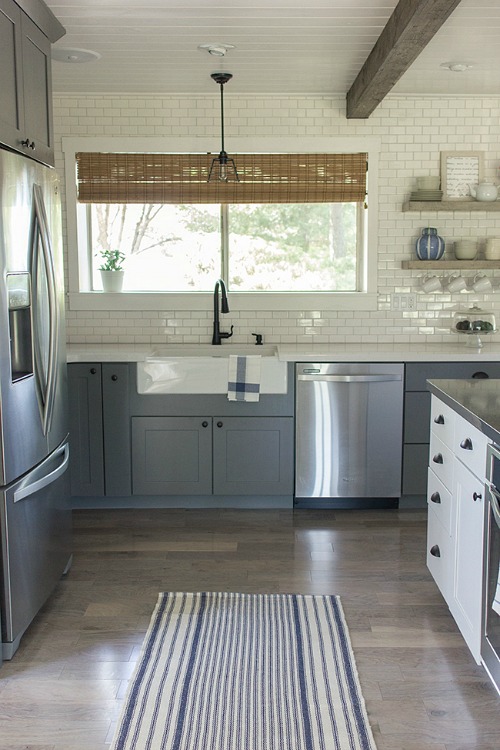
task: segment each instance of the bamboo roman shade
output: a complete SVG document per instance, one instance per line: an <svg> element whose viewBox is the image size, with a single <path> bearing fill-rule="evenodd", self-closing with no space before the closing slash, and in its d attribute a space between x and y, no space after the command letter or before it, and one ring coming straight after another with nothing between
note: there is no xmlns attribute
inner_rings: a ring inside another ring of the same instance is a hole
<svg viewBox="0 0 500 750"><path fill-rule="evenodd" d="M361 202L365 200L366 189L367 153L327 154L238 154L234 156L240 179L240 183L206 183L213 154L111 153L80 152L76 154L77 167L78 201L85 203L135 203L156 204L169 203L210 204L336 202Z"/></svg>

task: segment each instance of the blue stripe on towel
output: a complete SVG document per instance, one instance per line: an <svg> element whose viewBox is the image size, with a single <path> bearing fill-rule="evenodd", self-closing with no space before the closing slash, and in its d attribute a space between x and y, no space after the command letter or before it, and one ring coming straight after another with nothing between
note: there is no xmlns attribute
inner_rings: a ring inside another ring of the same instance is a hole
<svg viewBox="0 0 500 750"><path fill-rule="evenodd" d="M229 362L228 389L228 399L239 401L255 401L259 400L260 388L260 356L256 355L244 356L234 355L230 355Z"/></svg>

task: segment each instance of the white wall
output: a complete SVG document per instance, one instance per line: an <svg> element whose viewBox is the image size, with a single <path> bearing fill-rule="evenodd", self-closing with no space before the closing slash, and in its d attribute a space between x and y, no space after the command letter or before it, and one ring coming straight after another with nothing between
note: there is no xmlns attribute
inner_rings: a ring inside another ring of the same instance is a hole
<svg viewBox="0 0 500 750"><path fill-rule="evenodd" d="M338 97L262 96L229 96L225 102L226 149L231 150L231 135L243 137L305 137L309 139L334 137L375 136L381 139L379 190L378 309L374 311L328 311L320 309L246 312L231 313L227 320L236 326L235 341L250 342L250 333L258 328L267 342L326 343L350 341L409 342L433 335L433 341L451 340L450 318L454 309L476 303L500 315L500 271L486 271L494 284L494 292L486 296L467 293L426 295L418 292L422 271L401 269L401 261L414 259L413 245L423 226L435 226L447 243L447 253L452 255L453 239L500 236L500 214L483 212L403 213L400 207L415 185L415 176L439 173L440 151L484 151L485 177L497 180L500 163L500 98L429 98L388 97L368 120L345 120L345 101ZM220 121L218 99L210 96L112 95L54 96L54 121L56 141L56 166L63 176L64 166L61 144L62 137L97 136L206 137L207 150L218 150ZM67 311L68 342L117 342L121 343L210 342L212 311L169 311L167 294L164 311ZM391 294L417 292L416 311L391 310ZM462 274L468 278L474 275L470 270Z"/></svg>

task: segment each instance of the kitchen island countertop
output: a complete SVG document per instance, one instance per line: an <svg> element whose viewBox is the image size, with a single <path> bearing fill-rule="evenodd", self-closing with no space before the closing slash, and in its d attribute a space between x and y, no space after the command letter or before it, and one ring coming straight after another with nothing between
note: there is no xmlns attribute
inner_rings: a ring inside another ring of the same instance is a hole
<svg viewBox="0 0 500 750"><path fill-rule="evenodd" d="M278 358L283 361L295 362L304 361L371 362L474 362L500 361L500 343L488 343L481 349L467 347L462 343L376 343L359 342L346 344L277 344ZM99 361L104 362L136 362L145 360L158 345L125 343L93 344L76 343L67 345L67 362ZM251 353L259 354L258 346L250 346ZM232 343L221 345L230 352ZM178 350L183 344L170 342ZM169 344L160 345L166 350ZM241 342L234 346L242 346Z"/></svg>
<svg viewBox="0 0 500 750"><path fill-rule="evenodd" d="M440 399L495 443L500 444L500 381L495 379L470 379L466 380L450 379L428 380L428 390Z"/></svg>

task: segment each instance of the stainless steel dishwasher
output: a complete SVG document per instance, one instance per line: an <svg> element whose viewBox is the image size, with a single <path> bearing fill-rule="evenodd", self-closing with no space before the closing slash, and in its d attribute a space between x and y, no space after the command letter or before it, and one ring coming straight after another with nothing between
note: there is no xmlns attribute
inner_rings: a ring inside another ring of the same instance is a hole
<svg viewBox="0 0 500 750"><path fill-rule="evenodd" d="M336 507L396 507L401 493L404 364L341 363L296 363L296 467L295 500L297 506L312 505L314 499L322 499L321 503Z"/></svg>

